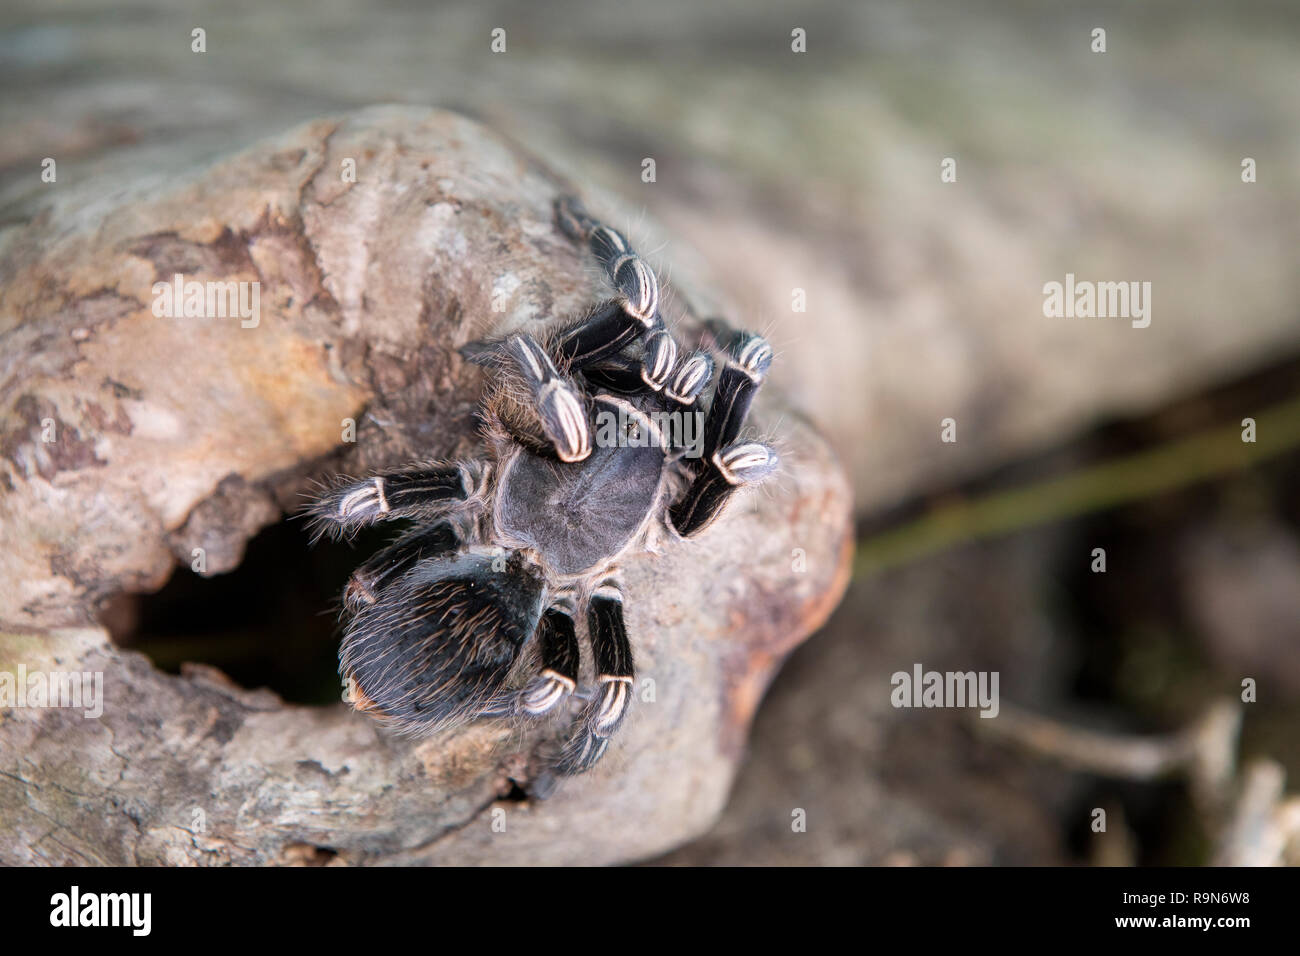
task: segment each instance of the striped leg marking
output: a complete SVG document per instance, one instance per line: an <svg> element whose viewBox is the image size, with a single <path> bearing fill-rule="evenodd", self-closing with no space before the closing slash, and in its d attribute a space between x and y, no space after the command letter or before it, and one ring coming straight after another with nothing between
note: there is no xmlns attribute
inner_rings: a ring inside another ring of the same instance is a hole
<svg viewBox="0 0 1300 956"><path fill-rule="evenodd" d="M526 716L537 717L549 713L576 689L579 661L579 652L574 623L567 610L556 607L545 611L538 628L542 669L522 691L518 701L518 711Z"/></svg>
<svg viewBox="0 0 1300 956"><path fill-rule="evenodd" d="M364 607L374 604L385 587L402 576L424 558L447 554L458 547L460 541L450 523L441 522L436 525L407 534L377 553L354 571L343 591L343 603L345 610L355 614Z"/></svg>
<svg viewBox="0 0 1300 956"><path fill-rule="evenodd" d="M633 692L634 662L624 623L621 595L612 585L606 585L597 589L590 600L588 610L588 625L598 677L598 692L579 717L572 736L562 752L556 768L562 774L570 775L586 772L605 754L611 736L616 732L627 715Z"/></svg>
<svg viewBox="0 0 1300 956"><path fill-rule="evenodd" d="M543 430L561 460L567 462L582 461L591 454L592 440L587 406L577 387L559 373L549 355L530 335L514 335L505 342L506 351L515 363L532 395Z"/></svg>
<svg viewBox="0 0 1300 956"><path fill-rule="evenodd" d="M432 519L446 514L465 502L473 491L473 465L452 465L432 467L414 467L374 476L363 481L339 486L321 495L307 510L315 537L348 537L363 527L380 521L400 519Z"/></svg>

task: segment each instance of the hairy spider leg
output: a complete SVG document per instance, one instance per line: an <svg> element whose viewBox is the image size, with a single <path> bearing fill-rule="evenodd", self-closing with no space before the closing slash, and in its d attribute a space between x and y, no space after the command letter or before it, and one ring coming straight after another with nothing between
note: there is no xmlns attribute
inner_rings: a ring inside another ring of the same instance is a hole
<svg viewBox="0 0 1300 956"><path fill-rule="evenodd" d="M576 689L579 669L580 655L573 618L567 608L553 606L544 613L538 627L538 637L541 667L538 673L519 694L517 700L517 712L528 717L539 717L550 712Z"/></svg>
<svg viewBox="0 0 1300 956"><path fill-rule="evenodd" d="M772 349L763 337L747 332L736 332L715 319L710 325L711 332L727 350L727 358L721 371L705 422L702 458L687 464L691 479L680 500L670 508L669 517L672 527L684 537L699 533L716 519L726 502L739 487L760 481L775 470L779 462L774 450L759 442L735 442L746 419L754 397L765 378L772 360Z"/></svg>
<svg viewBox="0 0 1300 956"><path fill-rule="evenodd" d="M727 354L727 359L720 373L706 423L704 452L707 458L734 442L747 416L754 397L763 382L770 367L773 355L770 345L760 336L750 333L739 333L734 337Z"/></svg>
<svg viewBox="0 0 1300 956"><path fill-rule="evenodd" d="M613 355L642 336L663 328L659 313L660 293L658 280L652 267L635 252L621 233L592 219L575 197L562 197L556 201L556 219L561 231L575 240L586 242L591 252L604 269L619 296L600 305L559 334L552 347L556 360L570 370L578 370Z"/></svg>
<svg viewBox="0 0 1300 956"><path fill-rule="evenodd" d="M680 410L691 407L713 376L715 365L713 358L707 351L695 351L675 370L671 379L665 386L665 394Z"/></svg>
<svg viewBox="0 0 1300 956"><path fill-rule="evenodd" d="M576 462L584 460L592 453L592 439L586 402L582 393L571 380L560 374L551 358L538 342L529 335L520 334L509 337L504 344L504 351L514 363L531 395L534 407L544 431L561 461Z"/></svg>
<svg viewBox="0 0 1300 956"><path fill-rule="evenodd" d="M769 447L758 442L744 442L729 446L702 464L679 501L670 508L669 516L671 525L682 537L690 537L702 531L716 519L731 496L742 486L759 482L770 475L779 465L778 455Z"/></svg>
<svg viewBox="0 0 1300 956"><path fill-rule="evenodd" d="M642 376L642 360L616 353L582 369L582 375L588 383L598 389L610 390L622 394L633 394L645 391L646 386Z"/></svg>
<svg viewBox="0 0 1300 956"><path fill-rule="evenodd" d="M582 370L592 364L613 355L642 337L654 325L642 323L639 319L630 317L618 300L611 300L601 304L557 335L551 347L556 361L572 371Z"/></svg>
<svg viewBox="0 0 1300 956"><path fill-rule="evenodd" d="M315 501L307 511L316 540L326 536L337 538L349 537L362 528L380 521L404 519L428 520L443 516L464 503L473 492L475 480L473 465L454 464L396 470L379 474L361 481L342 484L330 490Z"/></svg>
<svg viewBox="0 0 1300 956"><path fill-rule="evenodd" d="M620 233L593 220L575 197L561 197L555 204L556 221L561 231L574 240L586 243L618 294L597 306L559 330L549 343L552 358L564 371L578 371L613 356L642 337L662 329L663 322L659 312L660 293L658 279L650 265L638 256ZM490 364L498 347L496 342L484 341L463 345L459 351L467 360L479 364Z"/></svg>
<svg viewBox="0 0 1300 956"><path fill-rule="evenodd" d="M633 691L634 665L631 647L624 624L622 595L614 585L607 583L595 590L588 603L587 622L594 658L598 690L577 719L570 738L563 748L555 769L564 776L586 772L605 754L611 736L618 730L628 711Z"/></svg>
<svg viewBox="0 0 1300 956"><path fill-rule="evenodd" d="M460 539L450 523L443 521L428 527L422 527L403 535L368 559L354 571L344 589L342 598L344 610L354 614L364 607L375 603L385 588L425 558L442 555L456 550L460 544Z"/></svg>
<svg viewBox="0 0 1300 956"><path fill-rule="evenodd" d="M667 329L658 329L650 334L646 340L645 349L640 368L640 376L644 384L653 392L662 392L677 367L679 350L676 342Z"/></svg>

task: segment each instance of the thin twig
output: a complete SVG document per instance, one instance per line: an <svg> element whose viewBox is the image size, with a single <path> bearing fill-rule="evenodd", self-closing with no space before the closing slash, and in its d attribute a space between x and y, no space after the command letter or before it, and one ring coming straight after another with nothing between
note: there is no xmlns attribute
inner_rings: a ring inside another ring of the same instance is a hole
<svg viewBox="0 0 1300 956"><path fill-rule="evenodd" d="M1119 779L1150 781L1184 771L1206 795L1221 793L1231 779L1241 715L1239 709L1226 701L1214 704L1200 720L1185 729L1170 734L1142 736L1107 733L1077 728L1003 704L998 720L980 722L981 727L1037 753L1056 760L1076 770Z"/></svg>

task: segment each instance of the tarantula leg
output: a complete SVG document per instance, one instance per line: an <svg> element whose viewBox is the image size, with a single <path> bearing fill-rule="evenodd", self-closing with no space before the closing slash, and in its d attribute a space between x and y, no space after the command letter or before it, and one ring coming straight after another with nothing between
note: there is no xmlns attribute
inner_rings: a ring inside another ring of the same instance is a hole
<svg viewBox="0 0 1300 956"><path fill-rule="evenodd" d="M506 340L505 349L521 373L534 401L535 409L545 433L563 462L577 462L586 459L592 451L592 438L587 410L582 394L571 381L560 374L549 355L530 335L515 335Z"/></svg>
<svg viewBox="0 0 1300 956"><path fill-rule="evenodd" d="M726 502L739 487L760 481L772 473L779 464L778 456L767 445L752 442L732 445L710 457L697 473L681 499L669 509L669 520L674 530L684 538L699 533L716 519Z"/></svg>
<svg viewBox="0 0 1300 956"><path fill-rule="evenodd" d="M640 375L644 385L656 392L663 391L677 366L678 358L678 346L666 329L659 329L651 334L646 343L646 350L641 364Z"/></svg>
<svg viewBox="0 0 1300 956"><path fill-rule="evenodd" d="M614 586L607 584L596 590L588 604L588 627L595 661L598 690L577 720L575 731L564 748L555 769L566 776L581 773L591 768L605 754L610 738L622 723L628 711L633 691L634 666L631 648L624 624L621 595Z"/></svg>
<svg viewBox="0 0 1300 956"><path fill-rule="evenodd" d="M643 363L639 360L615 353L597 363L582 368L582 375L589 384L597 388L611 390L624 394L642 392L646 388L641 373Z"/></svg>
<svg viewBox="0 0 1300 956"><path fill-rule="evenodd" d="M619 302L625 312L648 329L654 325L659 312L659 286L657 277L652 266L631 251L614 259L608 266L609 277L621 296Z"/></svg>
<svg viewBox="0 0 1300 956"><path fill-rule="evenodd" d="M585 241L619 294L617 298L601 305L560 335L554 346L556 358L571 369L578 369L611 355L647 333L663 326L659 311L660 291L657 277L648 263L636 254L621 233L592 219L576 197L561 197L556 203L556 219L562 232L577 241Z"/></svg>
<svg viewBox="0 0 1300 956"><path fill-rule="evenodd" d="M564 195L555 200L555 214L557 223L564 234L575 241L589 241L592 233L598 224L587 212L586 208L576 196Z"/></svg>
<svg viewBox="0 0 1300 956"><path fill-rule="evenodd" d="M379 474L365 480L339 486L320 496L308 510L315 537L349 537L362 527L384 520L436 518L453 510L469 498L475 487L474 469L471 465L457 464L437 467L412 468Z"/></svg>
<svg viewBox="0 0 1300 956"><path fill-rule="evenodd" d="M542 669L520 693L517 702L517 712L530 717L541 716L551 711L576 689L580 657L574 622L567 609L554 607L545 612L539 624L538 633Z"/></svg>
<svg viewBox="0 0 1300 956"><path fill-rule="evenodd" d="M754 397L765 378L773 357L771 346L760 336L750 333L734 333L728 349L726 363L721 371L705 425L704 455L710 458L720 450L734 442L744 422Z"/></svg>
<svg viewBox="0 0 1300 956"><path fill-rule="evenodd" d="M697 351L689 356L675 371L671 379L664 387L665 395L682 407L690 407L711 379L715 366L714 360L707 352Z"/></svg>
<svg viewBox="0 0 1300 956"><path fill-rule="evenodd" d="M573 196L561 196L555 203L556 219L561 231L574 240L588 243L591 252L612 276L615 263L623 256L634 254L629 242L622 234L591 217L580 200Z"/></svg>
<svg viewBox="0 0 1300 956"><path fill-rule="evenodd" d="M345 610L355 614L365 607L374 604L385 587L402 576L417 563L427 557L442 555L456 550L461 541L449 522L441 522L405 535L378 552L354 571L344 589L342 599Z"/></svg>
<svg viewBox="0 0 1300 956"><path fill-rule="evenodd" d="M643 336L657 324L653 318L647 322L629 314L620 300L611 300L601 304L558 336L552 346L555 359L571 370L580 370L614 354Z"/></svg>

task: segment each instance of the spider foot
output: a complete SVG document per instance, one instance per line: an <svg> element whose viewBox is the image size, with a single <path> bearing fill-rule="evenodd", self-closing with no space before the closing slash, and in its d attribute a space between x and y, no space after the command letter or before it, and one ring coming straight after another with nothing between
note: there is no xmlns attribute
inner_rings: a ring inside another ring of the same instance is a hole
<svg viewBox="0 0 1300 956"><path fill-rule="evenodd" d="M726 503L740 487L760 482L774 472L780 464L777 454L769 446L756 442L744 442L731 445L710 457L694 478L681 499L669 509L670 525L683 537L689 537L703 530L717 518Z"/></svg>
<svg viewBox="0 0 1300 956"><path fill-rule="evenodd" d="M632 689L632 677L603 677L599 693L591 700L577 721L576 729L563 748L556 764L556 771L564 775L573 775L585 772L597 763L606 752L611 738L621 725L628 712Z"/></svg>
<svg viewBox="0 0 1300 956"><path fill-rule="evenodd" d="M362 528L382 521L406 519L435 519L463 505L473 491L476 473L472 465L419 465L380 474L358 482L339 483L319 496L306 511L315 538L350 538Z"/></svg>
<svg viewBox="0 0 1300 956"><path fill-rule="evenodd" d="M532 718L540 717L550 713L576 690L579 656L575 627L568 605L563 604L547 609L538 626L538 637L542 669L515 697L513 708L516 714Z"/></svg>
<svg viewBox="0 0 1300 956"><path fill-rule="evenodd" d="M528 717L539 717L549 713L576 689L574 680L548 669L532 679L519 695L517 702L518 713Z"/></svg>
<svg viewBox="0 0 1300 956"><path fill-rule="evenodd" d="M558 772L567 776L584 772L601 759L608 747L610 738L621 726L630 708L633 691L633 660L624 624L621 596L613 584L607 583L596 590L588 605L588 624L598 675L596 692L575 722L574 731L564 746L555 765Z"/></svg>

